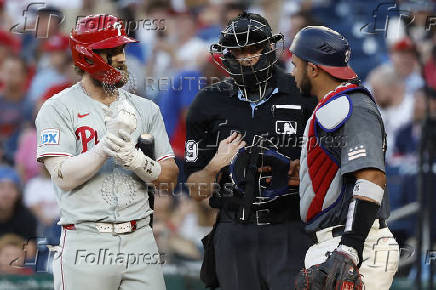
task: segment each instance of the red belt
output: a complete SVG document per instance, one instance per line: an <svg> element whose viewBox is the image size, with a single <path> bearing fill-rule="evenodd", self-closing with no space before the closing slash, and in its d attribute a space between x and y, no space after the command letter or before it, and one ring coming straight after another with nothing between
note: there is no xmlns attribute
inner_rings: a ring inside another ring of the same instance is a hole
<svg viewBox="0 0 436 290"><path fill-rule="evenodd" d="M76 229L74 224L69 224L67 225L62 225L62 227L66 230L75 230Z"/></svg>

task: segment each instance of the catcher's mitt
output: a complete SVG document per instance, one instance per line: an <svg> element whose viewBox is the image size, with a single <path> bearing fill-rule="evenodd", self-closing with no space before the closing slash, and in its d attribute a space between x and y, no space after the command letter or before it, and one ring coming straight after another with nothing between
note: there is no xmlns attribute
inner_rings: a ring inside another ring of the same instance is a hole
<svg viewBox="0 0 436 290"><path fill-rule="evenodd" d="M233 182L238 190L242 193L246 192L248 168L251 154L257 154L260 156L257 160L257 168L262 168L267 166L271 168L270 172L264 173L259 170L258 171L254 179L255 183L255 196L266 198L272 198L289 193L288 178L288 174L290 163L290 159L286 156L278 152L278 148L267 139L260 138L254 140L252 145L241 148L236 156L234 157L230 166L230 174Z"/></svg>
<svg viewBox="0 0 436 290"><path fill-rule="evenodd" d="M347 254L339 251L335 251L330 253L328 258L324 263L312 266L308 269L301 270L296 279L295 284L295 290L363 290L363 283L360 276L358 268Z"/></svg>

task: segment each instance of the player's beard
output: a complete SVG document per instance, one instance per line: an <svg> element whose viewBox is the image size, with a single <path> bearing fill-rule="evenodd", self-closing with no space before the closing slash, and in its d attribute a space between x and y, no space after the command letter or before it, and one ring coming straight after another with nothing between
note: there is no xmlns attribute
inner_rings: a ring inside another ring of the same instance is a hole
<svg viewBox="0 0 436 290"><path fill-rule="evenodd" d="M311 97L312 95L311 96L312 85L310 80L308 76L307 77L307 73L306 69L304 69L304 73L300 82L298 86L300 90L301 95L304 97Z"/></svg>
<svg viewBox="0 0 436 290"><path fill-rule="evenodd" d="M111 95L116 94L117 89L122 87L128 82L129 78L129 73L127 67L128 66L124 64L120 64L118 65L112 65L115 69L121 73L121 77L120 80L115 83L110 83L103 81L98 81L100 80L93 79L95 85L104 89L107 94Z"/></svg>
<svg viewBox="0 0 436 290"><path fill-rule="evenodd" d="M129 78L129 73L127 69L127 65L123 64L116 66L115 68L120 72L122 77L121 78L118 82L113 85L117 88L121 88L122 87L128 82Z"/></svg>

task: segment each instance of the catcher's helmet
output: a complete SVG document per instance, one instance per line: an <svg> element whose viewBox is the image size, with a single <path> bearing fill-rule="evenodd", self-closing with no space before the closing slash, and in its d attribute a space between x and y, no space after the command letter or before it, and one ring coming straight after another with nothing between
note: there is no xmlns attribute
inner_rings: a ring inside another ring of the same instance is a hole
<svg viewBox="0 0 436 290"><path fill-rule="evenodd" d="M234 79L236 84L243 92L246 99L250 101L257 102L265 96L268 80L272 77L273 66L278 60L276 52L277 48L276 43L283 39L283 34L277 34L273 35L267 20L258 14L248 13L244 12L234 19L230 21L226 28L222 31L219 42L211 45L210 52L214 57L215 62L221 67ZM231 49L237 49L246 47L248 46L255 46L261 49L258 61L253 65L242 65L231 52ZM248 98L247 90L252 95L257 95L260 97ZM220 61L216 62L217 56Z"/></svg>
<svg viewBox="0 0 436 290"><path fill-rule="evenodd" d="M351 50L347 40L339 33L325 26L307 26L299 31L296 35L291 45L290 50L295 55L303 60L310 62L317 65L332 76L340 79L349 80L357 78L356 74L348 64L351 54Z"/></svg>
<svg viewBox="0 0 436 290"><path fill-rule="evenodd" d="M90 15L80 20L70 34L70 45L72 52L72 57L75 65L81 69L87 72L94 78L102 82L109 84L115 84L122 78L122 74L118 70L107 63L97 54L92 50L97 49L114 48L124 44L138 42L134 39L127 36L125 29L122 23L117 17L106 14Z"/></svg>

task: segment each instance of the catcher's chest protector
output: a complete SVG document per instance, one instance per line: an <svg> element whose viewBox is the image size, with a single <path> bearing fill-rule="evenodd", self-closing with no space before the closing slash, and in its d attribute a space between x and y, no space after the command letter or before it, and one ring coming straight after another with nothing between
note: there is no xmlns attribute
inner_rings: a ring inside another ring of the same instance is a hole
<svg viewBox="0 0 436 290"><path fill-rule="evenodd" d="M354 84L347 84L339 87L324 97L318 104L311 117L307 122L304 135L305 144L302 146L300 176L300 214L303 221L307 223L332 207L341 195L342 179L340 168L340 160L336 160L320 143L320 136L318 130L320 129L326 132L333 132L339 129L348 119L351 115L352 111L352 104L350 98L345 94L355 91L363 89Z"/></svg>

